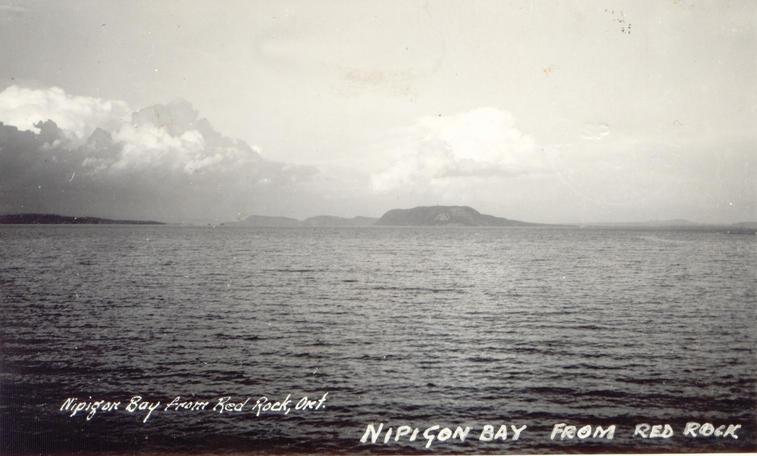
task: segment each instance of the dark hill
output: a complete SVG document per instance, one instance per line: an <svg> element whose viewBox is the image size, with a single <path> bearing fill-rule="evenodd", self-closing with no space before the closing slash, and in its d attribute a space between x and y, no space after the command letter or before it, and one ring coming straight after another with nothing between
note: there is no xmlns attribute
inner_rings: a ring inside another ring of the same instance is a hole
<svg viewBox="0 0 757 456"><path fill-rule="evenodd" d="M537 224L519 221L483 214L468 206L429 206L427 207L417 207L409 209L393 209L385 213L375 225L394 226L533 226Z"/></svg>
<svg viewBox="0 0 757 456"><path fill-rule="evenodd" d="M64 216L53 214L7 214L5 215L0 215L0 224L128 224L151 225L159 225L163 222L138 220L117 220L93 217Z"/></svg>

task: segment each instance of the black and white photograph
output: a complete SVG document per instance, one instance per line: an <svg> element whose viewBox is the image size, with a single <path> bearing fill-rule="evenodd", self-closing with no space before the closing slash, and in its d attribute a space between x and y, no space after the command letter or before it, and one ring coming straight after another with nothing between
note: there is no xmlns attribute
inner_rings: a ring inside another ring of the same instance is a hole
<svg viewBox="0 0 757 456"><path fill-rule="evenodd" d="M0 455L150 456L356 454L516 454L757 453L757 3L750 0L159 0L0 0Z"/></svg>

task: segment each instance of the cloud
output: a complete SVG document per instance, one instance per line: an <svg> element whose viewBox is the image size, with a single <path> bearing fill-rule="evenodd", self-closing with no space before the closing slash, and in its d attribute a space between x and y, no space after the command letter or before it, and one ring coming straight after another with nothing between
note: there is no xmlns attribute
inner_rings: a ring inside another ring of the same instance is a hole
<svg viewBox="0 0 757 456"><path fill-rule="evenodd" d="M611 131L609 125L602 123L587 123L583 125L580 135L581 139L592 141L598 141L609 135Z"/></svg>
<svg viewBox="0 0 757 456"><path fill-rule="evenodd" d="M372 176L372 189L378 193L397 191L446 191L449 187L458 185L461 180L469 184L482 180L501 179L543 172L547 169L543 151L537 146L532 138L516 129L513 117L509 113L495 108L479 108L467 112L451 115L426 116L418 119L414 125L399 134L400 138L386 150L381 152L393 157L389 166Z"/></svg>
<svg viewBox="0 0 757 456"><path fill-rule="evenodd" d="M12 86L0 93L0 212L51 212L78 215L92 215L170 220L225 219L235 218L236 214L254 212L255 208L282 195L289 198L317 171L313 168L269 161L263 158L257 149L240 140L228 138L217 131L186 101L178 100L162 105L156 105L132 112L124 102L69 95L59 88L36 90Z"/></svg>
<svg viewBox="0 0 757 456"><path fill-rule="evenodd" d="M119 101L103 100L91 97L68 95L62 88L54 87L43 90L31 89L15 86L11 86L0 92L0 120L7 125L13 125L24 131L37 131L35 124L40 121L51 120L62 129L65 134L72 138L81 139L89 135L94 128L99 127L109 129L128 121L130 112L126 103Z"/></svg>

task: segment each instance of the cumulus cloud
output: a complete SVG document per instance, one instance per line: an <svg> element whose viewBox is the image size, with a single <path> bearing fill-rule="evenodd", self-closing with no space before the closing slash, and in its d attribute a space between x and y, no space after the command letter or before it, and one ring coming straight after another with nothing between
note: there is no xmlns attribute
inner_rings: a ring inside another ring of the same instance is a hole
<svg viewBox="0 0 757 456"><path fill-rule="evenodd" d="M0 93L0 212L53 212L78 215L93 215L171 220L230 219L241 213L254 212L256 207L282 193L290 194L316 171L311 168L264 160L257 149L242 141L229 138L218 132L185 101L179 100L163 105L156 105L132 112L124 102L70 95L58 88L38 90L12 86Z"/></svg>
<svg viewBox="0 0 757 456"><path fill-rule="evenodd" d="M453 115L428 116L418 119L414 125L400 134L400 139L383 152L394 157L390 165L382 171L372 176L372 185L374 192L383 193L395 190L431 191L435 189L443 191L465 179L468 183L483 179L500 179L542 172L546 169L543 151L537 146L532 138L516 129L514 118L507 112L493 108L481 108Z"/></svg>
<svg viewBox="0 0 757 456"><path fill-rule="evenodd" d="M602 123L587 123L583 125L580 135L581 139L592 141L597 141L601 140L610 134L610 128L608 124Z"/></svg>
<svg viewBox="0 0 757 456"><path fill-rule="evenodd" d="M68 95L62 88L54 87L43 90L31 89L15 86L11 86L0 92L0 120L7 125L12 125L23 131L38 131L34 124L41 121L52 120L68 137L80 139L85 138L95 127L108 128L113 128L128 121L130 112L126 103L119 101L103 100L91 97Z"/></svg>

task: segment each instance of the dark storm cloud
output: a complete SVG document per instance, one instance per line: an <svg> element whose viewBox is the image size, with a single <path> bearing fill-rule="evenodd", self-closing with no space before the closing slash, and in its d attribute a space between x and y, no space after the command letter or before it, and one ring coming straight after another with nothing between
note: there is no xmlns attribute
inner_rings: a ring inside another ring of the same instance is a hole
<svg viewBox="0 0 757 456"><path fill-rule="evenodd" d="M154 105L124 116L122 104L83 97L69 97L58 88L46 91L10 88L0 94L0 212L43 212L168 220L228 220L250 212L277 199L291 196L317 171L313 168L270 161L263 158L255 147L221 134L186 101L180 100L163 105Z"/></svg>

